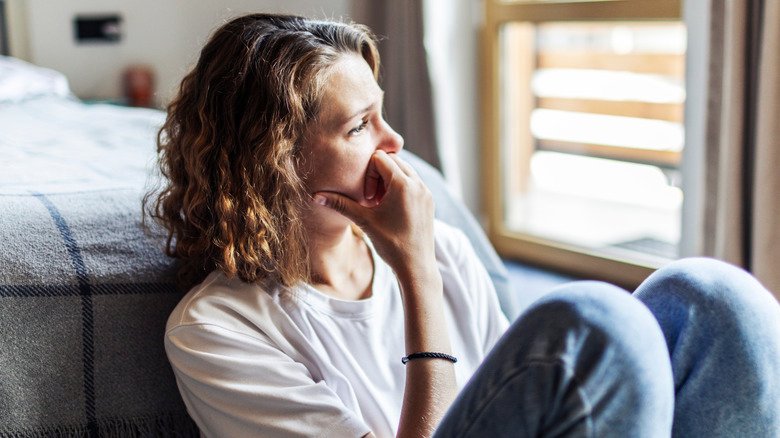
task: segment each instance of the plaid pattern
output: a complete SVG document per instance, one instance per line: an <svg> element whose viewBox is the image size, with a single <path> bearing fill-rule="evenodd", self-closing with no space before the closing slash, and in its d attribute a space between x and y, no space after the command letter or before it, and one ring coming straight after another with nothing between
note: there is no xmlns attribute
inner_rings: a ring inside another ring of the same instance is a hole
<svg viewBox="0 0 780 438"><path fill-rule="evenodd" d="M140 194L132 189L62 194L0 195L0 240L5 244L0 259L0 311L3 321L0 327L0 367L4 376L0 381L0 436L145 436L198 436L197 429L186 413L165 355L162 340L166 319L180 297L172 282L172 264L162 253L159 239L142 230L140 222Z"/></svg>

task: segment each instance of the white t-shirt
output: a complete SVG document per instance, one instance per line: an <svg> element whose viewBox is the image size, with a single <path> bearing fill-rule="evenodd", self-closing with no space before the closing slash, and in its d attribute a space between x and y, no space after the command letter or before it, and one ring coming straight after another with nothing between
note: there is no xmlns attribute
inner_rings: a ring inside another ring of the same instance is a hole
<svg viewBox="0 0 780 438"><path fill-rule="evenodd" d="M357 301L346 301L330 297L305 284L290 288L274 285L248 284L215 271L185 296L170 316L166 327L165 345L184 403L204 435L209 437L306 436L360 437L371 431L378 437L394 437L398 425L405 381L403 312L399 286L393 272L369 244L375 267L371 298ZM462 232L441 222L435 222L436 256L443 281L446 319L454 353L458 359L455 370L458 387L463 386L507 327L507 320L501 312L491 280Z"/></svg>

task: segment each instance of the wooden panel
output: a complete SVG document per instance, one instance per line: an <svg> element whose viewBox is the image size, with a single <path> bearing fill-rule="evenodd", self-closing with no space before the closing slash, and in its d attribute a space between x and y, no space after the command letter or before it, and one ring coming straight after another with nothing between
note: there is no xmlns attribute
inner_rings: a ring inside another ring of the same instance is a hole
<svg viewBox="0 0 780 438"><path fill-rule="evenodd" d="M535 22L562 21L653 20L679 20L682 15L682 0L612 0L590 1L548 1L542 2L486 0L488 9L488 20L496 20L496 22L522 21Z"/></svg>
<svg viewBox="0 0 780 438"><path fill-rule="evenodd" d="M536 141L539 150L559 152L618 160L625 161L656 165L660 167L671 168L675 168L679 167L681 156L681 152L677 151L655 150L627 147L581 143L556 140L540 139Z"/></svg>
<svg viewBox="0 0 780 438"><path fill-rule="evenodd" d="M657 260L641 262L635 259L628 261L598 253L584 248L570 246L521 233L513 232L503 229L496 229L490 235L491 241L499 253L506 257L516 259L539 266L578 277L606 281L618 285L632 291L654 271L668 261Z"/></svg>
<svg viewBox="0 0 780 438"><path fill-rule="evenodd" d="M482 110L480 115L483 150L481 165L480 183L483 195L481 208L485 212L488 230L502 228L504 223L503 190L503 174L500 170L502 161L499 139L501 112L499 108L501 92L500 88L499 53L499 27L494 16L495 11L487 0L485 5L486 22L480 34L481 42L480 61L480 94L485 97L480 101Z"/></svg>
<svg viewBox="0 0 780 438"><path fill-rule="evenodd" d="M543 97L537 99L537 107L543 109L549 109L587 113L652 119L683 123L684 108L682 104L642 102L632 101L615 101L584 99L576 99Z"/></svg>
<svg viewBox="0 0 780 438"><path fill-rule="evenodd" d="M511 76L506 76L502 83L503 97L503 107L506 113L506 118L518 123L505 123L500 137L502 143L506 145L504 152L509 163L509 167L519 171L508 172L504 169L504 176L507 180L507 187L510 193L524 193L529 189L530 167L531 160L535 147L530 125L531 113L535 105L534 97L530 86L536 66L534 53L535 41L535 26L528 24L518 24L505 29L504 63L503 67L505 71L512 72Z"/></svg>
<svg viewBox="0 0 780 438"><path fill-rule="evenodd" d="M613 53L585 52L565 52L561 51L553 52L547 51L538 54L538 68L596 69L600 70L623 71L664 75L680 78L684 77L685 59L684 54L640 53L617 54Z"/></svg>

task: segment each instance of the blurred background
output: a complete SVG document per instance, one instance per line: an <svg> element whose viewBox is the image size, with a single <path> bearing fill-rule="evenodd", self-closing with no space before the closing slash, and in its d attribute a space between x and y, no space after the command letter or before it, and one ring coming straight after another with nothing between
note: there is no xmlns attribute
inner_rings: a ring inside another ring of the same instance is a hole
<svg viewBox="0 0 780 438"><path fill-rule="evenodd" d="M405 137L408 148L441 170L453 192L480 221L515 277L535 292L571 278L598 278L631 288L664 263L685 256L703 255L721 258L753 271L771 290L780 290L780 270L774 268L780 253L780 229L775 218L780 215L777 130L778 86L771 69L778 67L778 2L747 1L734 4L720 0L604 0L566 1L450 0L227 0L196 2L181 0L67 0L2 0L4 23L0 44L6 54L64 73L74 94L83 101L164 108L211 32L228 18L251 12L284 12L325 19L352 20L370 25L380 39L387 120Z"/></svg>

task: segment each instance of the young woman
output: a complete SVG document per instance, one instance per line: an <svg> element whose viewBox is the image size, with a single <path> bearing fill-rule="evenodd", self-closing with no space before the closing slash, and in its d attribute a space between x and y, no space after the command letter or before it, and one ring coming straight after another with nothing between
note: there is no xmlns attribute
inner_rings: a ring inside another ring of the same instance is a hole
<svg viewBox="0 0 780 438"><path fill-rule="evenodd" d="M772 296L745 272L722 263L700 259L678 261L652 275L633 295L599 282L574 282L546 296L510 326L500 311L491 282L462 232L434 220L432 197L412 168L397 155L404 141L382 118L383 93L376 81L380 61L370 31L359 25L306 20L298 17L257 14L234 19L217 30L203 50L195 68L184 79L159 137L160 161L167 184L151 207L152 215L169 230L168 253L181 261L181 280L191 289L169 318L164 341L185 404L206 437L269 436L650 436L780 436L780 308Z"/></svg>

